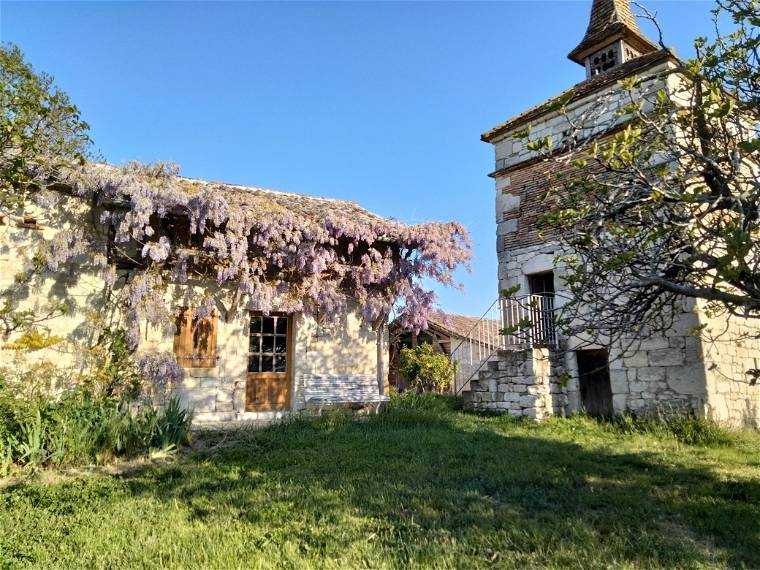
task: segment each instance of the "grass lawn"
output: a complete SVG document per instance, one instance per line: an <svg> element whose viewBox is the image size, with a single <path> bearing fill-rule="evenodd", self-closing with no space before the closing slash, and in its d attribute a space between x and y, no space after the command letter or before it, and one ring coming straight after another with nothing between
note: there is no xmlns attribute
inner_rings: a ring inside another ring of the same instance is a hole
<svg viewBox="0 0 760 570"><path fill-rule="evenodd" d="M0 567L59 567L295 568L502 567L623 568L660 567L698 568L707 567L760 568L760 438L754 434L738 435L733 443L714 447L691 446L649 435L630 435L584 418L556 419L542 424L456 412L441 403L425 406L406 403L362 422L335 415L257 430L195 436L193 447L174 462L144 466L118 476L98 473L62 476L55 482L34 479L0 488Z"/></svg>

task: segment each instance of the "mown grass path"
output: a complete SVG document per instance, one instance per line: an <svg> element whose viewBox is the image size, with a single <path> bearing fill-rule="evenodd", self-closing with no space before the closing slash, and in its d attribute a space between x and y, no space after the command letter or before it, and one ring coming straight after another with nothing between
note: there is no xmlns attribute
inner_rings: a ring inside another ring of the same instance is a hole
<svg viewBox="0 0 760 570"><path fill-rule="evenodd" d="M396 568L419 567L443 568L525 567L584 568L715 567L760 568L760 456L757 436L747 435L724 447L698 447L647 435L629 435L585 419L554 420L541 424L455 412L439 405L403 405L363 422L334 415L260 430L196 437L195 448L173 463L150 466L120 476L96 475L66 478L55 484L29 482L0 489L0 566L54 568L160 568Z"/></svg>

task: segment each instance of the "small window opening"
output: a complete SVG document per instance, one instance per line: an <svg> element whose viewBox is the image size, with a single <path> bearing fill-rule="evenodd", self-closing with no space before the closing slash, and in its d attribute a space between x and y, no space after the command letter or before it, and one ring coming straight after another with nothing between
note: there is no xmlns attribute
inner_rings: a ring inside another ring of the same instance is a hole
<svg viewBox="0 0 760 570"><path fill-rule="evenodd" d="M554 271L547 271L545 272L529 275L528 276L528 281L530 293L532 295L542 295L553 296L555 292L554 283Z"/></svg>

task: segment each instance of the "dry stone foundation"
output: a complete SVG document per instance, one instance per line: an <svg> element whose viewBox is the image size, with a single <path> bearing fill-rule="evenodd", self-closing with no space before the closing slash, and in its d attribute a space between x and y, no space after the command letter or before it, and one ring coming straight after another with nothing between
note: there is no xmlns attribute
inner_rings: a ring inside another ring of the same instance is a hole
<svg viewBox="0 0 760 570"><path fill-rule="evenodd" d="M567 405L567 393L562 381L564 368L558 354L548 349L536 348L535 349L498 351L498 359L487 362L486 369L479 372L477 379L471 381L469 390L462 392L468 409L494 411L543 420L547 416L564 412Z"/></svg>

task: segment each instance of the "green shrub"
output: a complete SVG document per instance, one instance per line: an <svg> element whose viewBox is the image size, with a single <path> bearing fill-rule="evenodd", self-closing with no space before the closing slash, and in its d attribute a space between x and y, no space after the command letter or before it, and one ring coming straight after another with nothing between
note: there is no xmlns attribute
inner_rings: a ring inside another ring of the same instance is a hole
<svg viewBox="0 0 760 570"><path fill-rule="evenodd" d="M57 400L42 398L30 401L14 393L4 382L0 387L0 474L7 473L13 464L33 469L48 465L64 466L106 462L116 457L131 457L156 451L171 451L187 441L192 416L180 407L179 402L171 398L163 411L148 406L135 413L131 412L125 401L85 387L67 393Z"/></svg>
<svg viewBox="0 0 760 570"><path fill-rule="evenodd" d="M454 366L446 355L434 352L432 345L426 343L413 348L403 348L400 353L399 370L407 379L412 387L420 391L443 392L449 389L454 379Z"/></svg>
<svg viewBox="0 0 760 570"><path fill-rule="evenodd" d="M403 393L391 392L390 396L390 400L384 409L389 412L400 411L422 411L438 413L446 413L463 408L461 398L446 394L424 393L417 394L409 391Z"/></svg>

